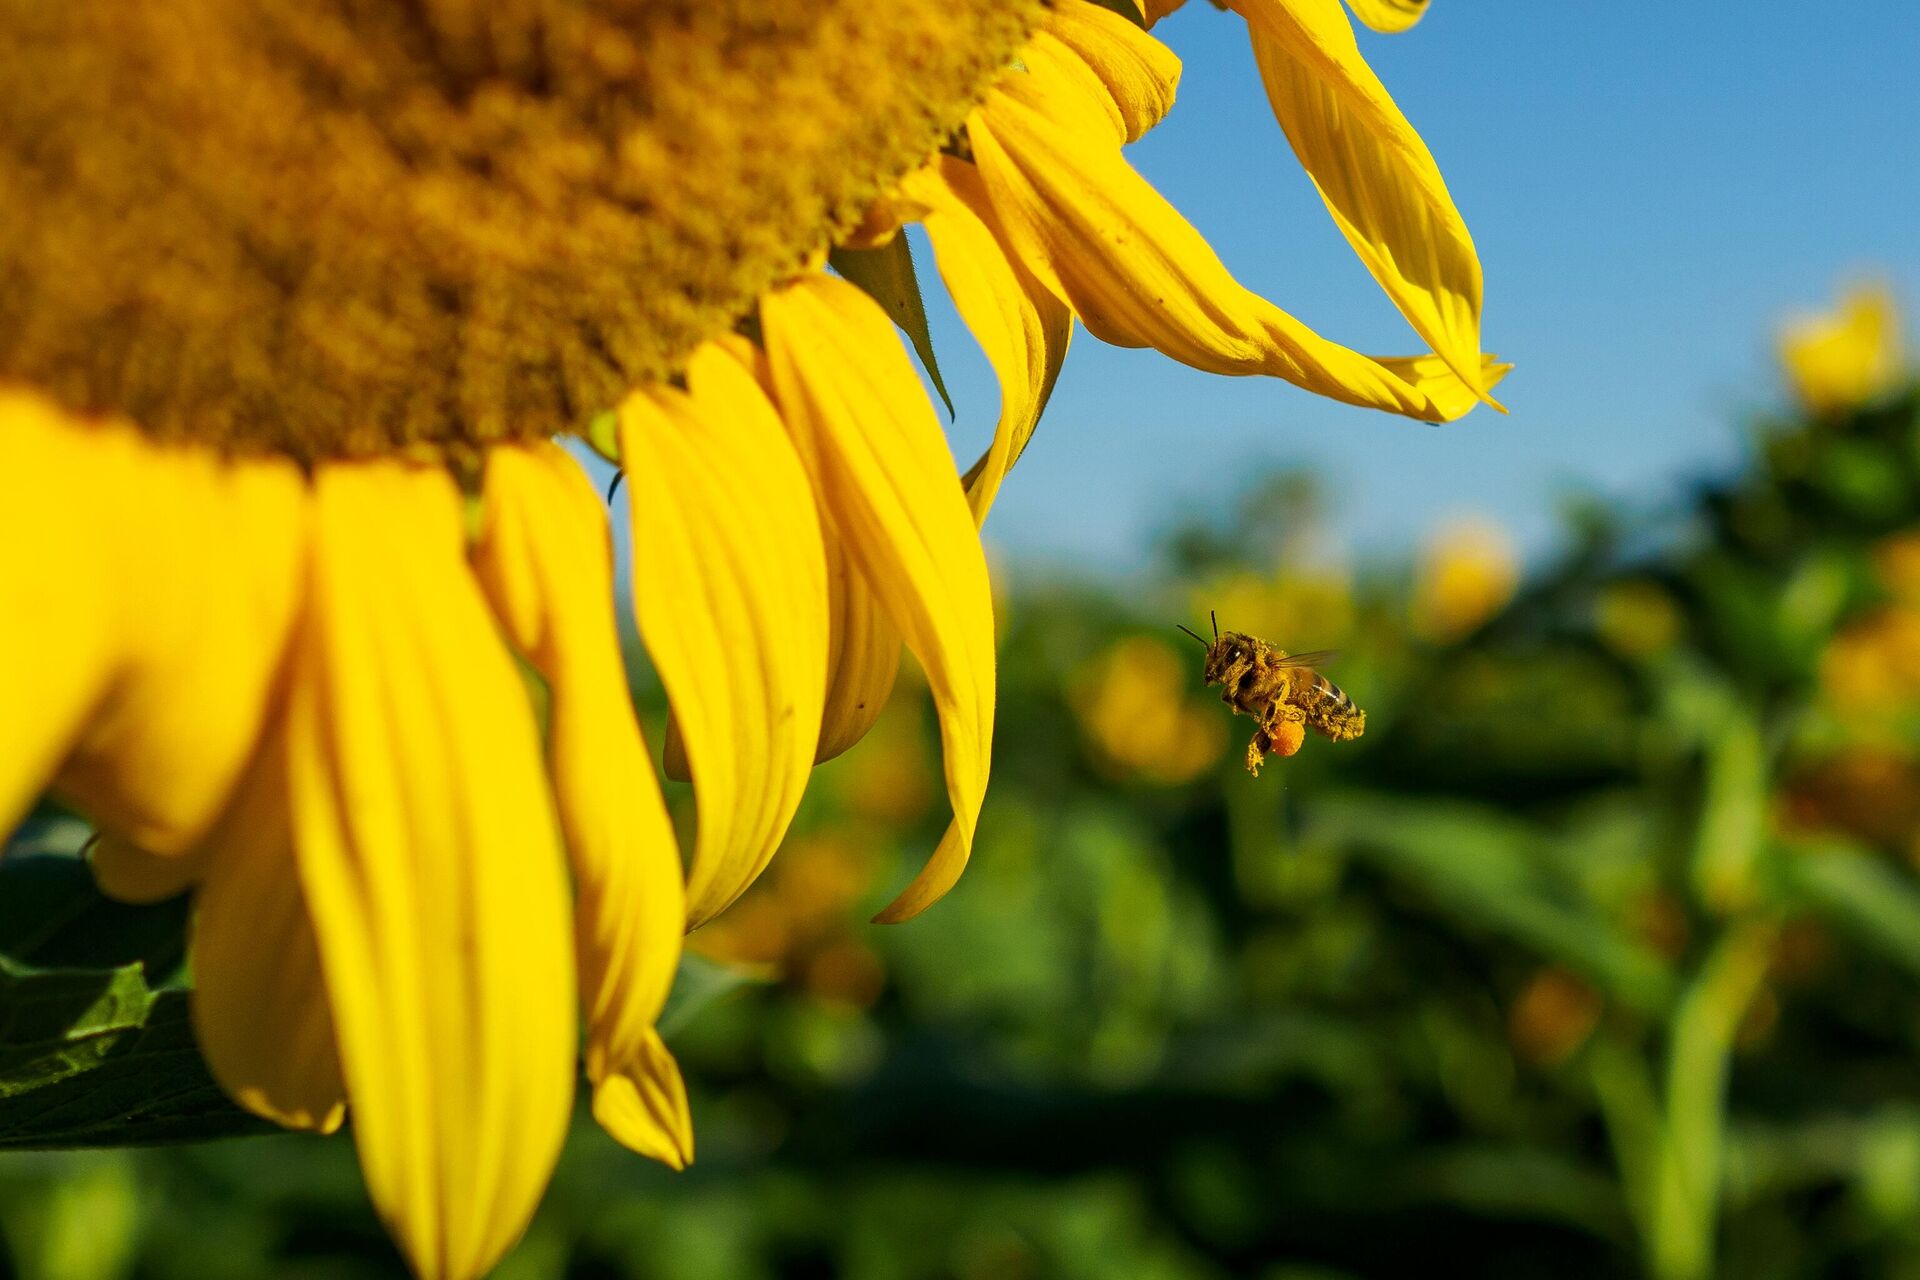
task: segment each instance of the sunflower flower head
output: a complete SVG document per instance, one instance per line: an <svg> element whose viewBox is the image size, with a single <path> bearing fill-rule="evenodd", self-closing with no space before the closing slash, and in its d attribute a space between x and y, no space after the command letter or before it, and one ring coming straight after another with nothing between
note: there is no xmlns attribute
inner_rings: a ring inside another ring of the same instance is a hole
<svg viewBox="0 0 1920 1280"><path fill-rule="evenodd" d="M292 1129L352 1129L371 1198L417 1275L464 1278L485 1273L524 1229L558 1155L582 1061L594 1116L621 1143L677 1168L695 1156L687 1086L657 1027L686 931L726 911L776 856L814 765L858 743L886 705L905 648L918 662L940 722L948 832L879 919L906 920L952 888L970 857L994 736L995 627L979 528L1034 432L1076 328L1221 374L1271 376L1343 402L1443 422L1486 402L1506 367L1481 351L1479 261L1429 153L1365 63L1338 0L1239 0L1277 119L1336 223L1420 340L1414 355L1369 357L1333 342L1239 283L1199 233L1122 153L1174 105L1181 63L1147 28L1174 5L1059 0L335 0L0 3L0 675L0 833L50 790L96 823L95 879L131 902L194 893L194 1028L212 1073L241 1106ZM895 324L913 280L904 223L922 227L939 276L1001 385L992 446L960 472ZM680 850L620 664L608 509L556 437L580 434L624 470L637 628L672 705L662 769L691 781L698 824ZM1355 0L1367 26L1404 30L1424 2Z"/></svg>

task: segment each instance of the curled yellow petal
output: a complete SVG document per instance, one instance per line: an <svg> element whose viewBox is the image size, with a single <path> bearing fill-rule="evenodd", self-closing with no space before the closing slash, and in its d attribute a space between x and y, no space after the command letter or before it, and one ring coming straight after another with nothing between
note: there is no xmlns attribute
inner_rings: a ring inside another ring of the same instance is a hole
<svg viewBox="0 0 1920 1280"><path fill-rule="evenodd" d="M599 1115L602 1094L662 1099L678 1109L614 1108L603 1122L618 1141L679 1168L692 1159L691 1128L677 1067L652 1029L674 980L686 914L686 896L674 833L629 697L613 609L612 560L606 509L577 463L555 444L491 450L487 466L481 529L473 551L475 573L510 639L546 679L550 690L549 771L577 888L575 943L587 1030L586 1063Z"/></svg>
<svg viewBox="0 0 1920 1280"><path fill-rule="evenodd" d="M826 514L860 572L925 670L940 720L947 787L955 819L932 859L879 919L906 919L945 894L965 866L987 780L993 723L995 658L992 603L984 554L938 423L887 317L864 294L842 281L816 274L770 293L762 299L761 314L774 386Z"/></svg>
<svg viewBox="0 0 1920 1280"><path fill-rule="evenodd" d="M622 1071L605 1075L595 1085L592 1108L595 1119L610 1134L636 1152L679 1170L693 1160L694 1143L688 1100L680 1070L658 1034L650 1028L625 1050L631 1055Z"/></svg>
<svg viewBox="0 0 1920 1280"><path fill-rule="evenodd" d="M1108 94L1122 124L1121 135L1125 141L1135 141L1156 125L1173 105L1181 71L1180 60L1169 48L1120 15L1088 0L1064 0L1046 16L1041 30L1072 52L1094 72Z"/></svg>
<svg viewBox="0 0 1920 1280"><path fill-rule="evenodd" d="M124 902L143 904L157 903L185 892L198 882L207 865L209 846L205 843L182 853L163 855L139 848L121 837L108 833L98 837L89 847L88 858L96 883L103 893Z"/></svg>
<svg viewBox="0 0 1920 1280"><path fill-rule="evenodd" d="M346 1094L315 935L293 849L284 742L277 732L239 790L238 799L204 846L206 868L194 903L192 1012L197 1038L215 1079L242 1107L284 1126L326 1133L336 1131L345 1116Z"/></svg>
<svg viewBox="0 0 1920 1280"><path fill-rule="evenodd" d="M460 498L444 473L391 463L328 464L317 473L308 612L295 645L288 700L288 768L295 849L330 999L361 1163L371 1198L419 1276L465 1280L485 1272L525 1228L557 1157L570 1112L575 1064L575 981L565 877L532 714L522 682L465 562Z"/></svg>
<svg viewBox="0 0 1920 1280"><path fill-rule="evenodd" d="M1480 370L1475 386L1469 386L1460 379L1449 363L1437 355L1428 354L1417 356L1374 356L1370 358L1410 385L1415 387L1434 404L1444 422L1466 415L1479 403L1491 403L1485 396L1515 368L1511 363L1501 361L1497 355L1486 354L1481 357Z"/></svg>
<svg viewBox="0 0 1920 1280"><path fill-rule="evenodd" d="M874 725L887 703L896 680L902 644L900 633L837 534L825 529L829 619L828 684L815 763L832 759L857 744Z"/></svg>
<svg viewBox="0 0 1920 1280"><path fill-rule="evenodd" d="M902 185L905 194L925 205L924 223L935 252L937 266L958 311L993 366L1001 393L1000 415L991 447L964 480L977 525L985 520L1002 481L1032 436L1062 366L1072 333L1073 313L1004 251L986 220L992 207L977 169L956 157L942 156L931 166L910 176Z"/></svg>
<svg viewBox="0 0 1920 1280"><path fill-rule="evenodd" d="M0 395L0 542L34 552L6 556L0 566L0 698L9 730L0 744L0 832L10 828L31 798L50 783L105 827L153 854L176 854L198 843L217 817L257 745L300 588L297 554L306 510L301 480L292 465L270 462L227 463L206 452L152 445L128 426L75 420L30 394Z"/></svg>
<svg viewBox="0 0 1920 1280"><path fill-rule="evenodd" d="M969 136L994 209L996 226L1025 268L1072 308L1095 336L1120 346L1151 346L1190 366L1222 374L1276 376L1333 399L1431 421L1448 419L1436 400L1373 360L1329 341L1235 281L1202 236L1130 167L1099 122L1100 110L1070 81L1032 73L1008 76L969 121Z"/></svg>
<svg viewBox="0 0 1920 1280"><path fill-rule="evenodd" d="M1402 32L1417 24L1428 11L1430 0L1347 0L1348 6L1362 23L1377 31L1390 34Z"/></svg>
<svg viewBox="0 0 1920 1280"><path fill-rule="evenodd" d="M829 512L819 512L827 578L829 632L826 692L815 764L831 760L857 744L871 729L888 702L897 677L902 641L880 602L847 555L841 539L833 529ZM728 334L712 340L713 345L738 361L769 396L775 395L765 351L740 335ZM676 725L670 716L664 764L668 776L688 780ZM913 203L904 196L890 207ZM915 208L914 217L924 214L923 208Z"/></svg>
<svg viewBox="0 0 1920 1280"><path fill-rule="evenodd" d="M1236 7L1248 18L1254 51L1274 114L1344 237L1412 326L1470 387L1479 388L1482 273L1472 240L1429 150L1363 58L1338 0L1236 0Z"/></svg>
<svg viewBox="0 0 1920 1280"><path fill-rule="evenodd" d="M819 521L808 482L784 427L756 380L738 360L709 344L689 361L687 392L661 386L633 393L621 408L621 450L628 477L634 553L634 601L640 632L673 706L695 789L699 826L687 887L689 928L702 923L735 901L771 859L801 798L819 739L826 680L828 637L826 568Z"/></svg>

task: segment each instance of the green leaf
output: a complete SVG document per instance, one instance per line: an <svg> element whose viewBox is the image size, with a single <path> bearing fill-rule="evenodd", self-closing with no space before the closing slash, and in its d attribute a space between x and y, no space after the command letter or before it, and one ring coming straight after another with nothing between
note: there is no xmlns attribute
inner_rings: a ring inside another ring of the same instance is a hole
<svg viewBox="0 0 1920 1280"><path fill-rule="evenodd" d="M1913 975L1920 978L1920 893L1910 876L1879 857L1836 840L1801 841L1784 849L1778 868L1790 888L1831 922Z"/></svg>
<svg viewBox="0 0 1920 1280"><path fill-rule="evenodd" d="M694 953L682 954L672 991L656 1025L662 1037L670 1037L701 1012L750 985L763 985L768 979L757 971L729 966Z"/></svg>
<svg viewBox="0 0 1920 1280"><path fill-rule="evenodd" d="M956 412L936 361L920 287L907 236L897 233L888 243L876 249L832 249L828 263L846 279L874 298L907 336L952 419Z"/></svg>
<svg viewBox="0 0 1920 1280"><path fill-rule="evenodd" d="M139 963L108 970L36 972L0 964L0 1149L145 1145L274 1131L272 1126L235 1106L212 1079L193 1040L186 992L150 990Z"/></svg>
<svg viewBox="0 0 1920 1280"><path fill-rule="evenodd" d="M140 962L148 974L164 976L179 968L184 956L188 901L186 895L158 904L132 906L101 895L84 860L63 854L10 854L0 862L0 958L41 969L109 969Z"/></svg>
<svg viewBox="0 0 1920 1280"><path fill-rule="evenodd" d="M1466 922L1495 931L1587 974L1620 1000L1644 1012L1662 1012L1674 993L1674 977L1661 957L1580 899L1573 887L1558 883L1546 873L1545 833L1490 810L1435 801L1397 801L1375 794L1324 805L1312 831L1315 838L1349 844L1392 876L1410 884L1442 910Z"/></svg>

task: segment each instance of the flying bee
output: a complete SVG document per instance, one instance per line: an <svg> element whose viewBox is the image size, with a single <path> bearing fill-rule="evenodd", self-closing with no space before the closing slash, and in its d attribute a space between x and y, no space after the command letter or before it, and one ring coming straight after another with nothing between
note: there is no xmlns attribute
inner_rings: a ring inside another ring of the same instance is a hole
<svg viewBox="0 0 1920 1280"><path fill-rule="evenodd" d="M1308 727L1335 742L1354 740L1364 733L1366 715L1343 690L1313 668L1334 656L1331 650L1290 655L1263 640L1239 632L1219 633L1217 618L1210 613L1215 637L1211 643L1183 625L1178 628L1207 647L1203 673L1206 686L1222 685L1222 700L1237 714L1243 712L1259 721L1245 758L1249 772L1257 776L1267 753L1288 757L1298 751Z"/></svg>

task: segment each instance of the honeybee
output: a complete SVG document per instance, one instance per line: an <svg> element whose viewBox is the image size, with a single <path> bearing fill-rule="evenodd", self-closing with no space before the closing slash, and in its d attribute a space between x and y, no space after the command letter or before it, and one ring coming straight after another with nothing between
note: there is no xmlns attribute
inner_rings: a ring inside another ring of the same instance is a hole
<svg viewBox="0 0 1920 1280"><path fill-rule="evenodd" d="M1223 685L1222 700L1237 713L1245 712L1259 722L1246 754L1247 770L1256 777L1267 753L1288 757L1298 751L1308 727L1335 742L1354 740L1364 734L1366 715L1345 692L1313 668L1334 656L1331 650L1290 655L1263 640L1239 632L1220 633L1215 615L1210 614L1215 638L1211 643L1183 625L1178 628L1207 647L1203 673L1206 686Z"/></svg>

